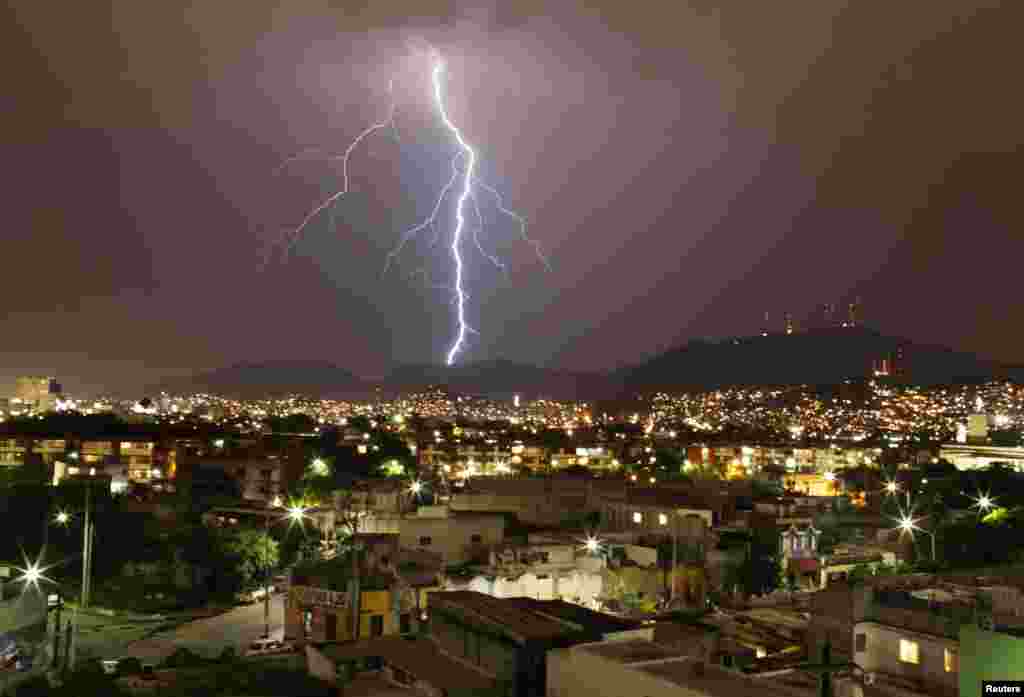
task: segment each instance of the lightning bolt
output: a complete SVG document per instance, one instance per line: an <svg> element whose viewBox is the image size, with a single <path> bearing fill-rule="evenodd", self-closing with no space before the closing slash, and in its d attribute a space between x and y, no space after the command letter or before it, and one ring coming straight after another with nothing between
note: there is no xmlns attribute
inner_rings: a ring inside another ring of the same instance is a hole
<svg viewBox="0 0 1024 697"><path fill-rule="evenodd" d="M459 146L465 153L466 162L463 188L456 205L456 223L452 237L451 250L455 265L455 282L457 331L456 336L446 356L446 364L452 366L461 349L467 332L472 330L468 325L465 314L466 297L463 286L464 264L460 248L463 229L465 222L465 202L471 196L474 171L476 164L476 152L464 139L460 130L450 119L445 103L442 80L445 70L444 62L435 54L435 62L432 74L435 100L442 121L455 138Z"/></svg>
<svg viewBox="0 0 1024 697"><path fill-rule="evenodd" d="M449 249L454 269L454 282L451 286L432 284L424 269L415 273L424 273L428 287L444 289L451 292L455 314L455 335L445 355L446 365L452 366L463 351L468 334L476 333L467 320L467 303L471 299L466 287L466 260L463 255L463 242L471 234L473 244L484 259L507 274L507 268L499 258L485 249L480 237L487 224L476 189L489 193L495 210L514 221L518 227L520 239L531 246L546 270L551 268L538 243L528 236L526 219L505 206L502 196L496 189L478 178L478 155L449 115L445 94L446 65L440 53L431 47L429 53L432 62L431 77L434 103L441 121L457 145L457 150L450 163L451 173L440 189L428 216L402 233L396 245L386 256L383 273L387 273L409 243L428 228L434 233L428 247L433 247L440 239L438 220L445 203L458 187L455 205L455 218ZM400 142L396 122L397 105L391 80L389 87L390 104L386 117L364 129L341 154L327 155L321 149L307 149L283 161L275 170L275 174L284 173L292 164L309 159L340 160L342 165L342 187L313 207L298 224L286 229L279 242L285 256L300 239L308 226L323 214L329 213L333 223L334 205L350 193L350 159L360 144L377 132L390 128L396 141ZM469 203L474 207L472 213L466 213ZM470 215L475 216L475 225L470 222Z"/></svg>

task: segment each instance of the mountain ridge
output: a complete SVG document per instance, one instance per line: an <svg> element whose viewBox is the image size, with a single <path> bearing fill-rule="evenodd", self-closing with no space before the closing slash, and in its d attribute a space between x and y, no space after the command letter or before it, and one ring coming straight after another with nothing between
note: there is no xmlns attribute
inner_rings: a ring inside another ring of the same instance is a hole
<svg viewBox="0 0 1024 697"><path fill-rule="evenodd" d="M456 393L502 399L523 398L576 399L588 401L615 399L656 390L695 391L745 385L832 384L873 376L876 368L887 368L893 380L919 384L951 384L997 379L1024 379L1024 367L1001 363L945 347L921 344L882 334L872 329L858 327L814 330L790 335L781 334L694 340L639 363L607 373L558 370L501 359L449 366L430 364L396 364L382 379L365 380L327 360L294 360L248 361L188 377L164 380L154 390L180 393L203 392L250 398L299 394L314 397L355 396L407 393L438 386Z"/></svg>

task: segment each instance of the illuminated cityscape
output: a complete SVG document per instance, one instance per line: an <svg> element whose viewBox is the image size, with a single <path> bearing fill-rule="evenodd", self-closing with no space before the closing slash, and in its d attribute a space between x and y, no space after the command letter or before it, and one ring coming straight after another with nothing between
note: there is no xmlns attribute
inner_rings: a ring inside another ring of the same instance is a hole
<svg viewBox="0 0 1024 697"><path fill-rule="evenodd" d="M981 697L1024 693L1024 303L1014 291L1024 253L1020 183L1024 3L614 2L353 2L97 3L10 2L0 32L5 79L3 270L0 293L0 697Z"/></svg>

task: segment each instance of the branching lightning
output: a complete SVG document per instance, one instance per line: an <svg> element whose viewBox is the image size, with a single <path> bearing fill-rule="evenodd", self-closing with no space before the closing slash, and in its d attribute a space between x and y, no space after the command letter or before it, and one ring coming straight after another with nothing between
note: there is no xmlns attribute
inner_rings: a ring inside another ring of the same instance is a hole
<svg viewBox="0 0 1024 697"><path fill-rule="evenodd" d="M463 350L468 334L476 333L467 320L467 306L470 296L465 287L467 281L463 242L469 234L481 258L507 274L507 268L497 255L486 250L480 237L485 228L485 217L478 196L478 189L489 193L495 210L516 222L520 238L530 246L546 269L550 271L550 265L539 244L528 236L526 219L506 206L500 193L492 186L480 180L478 174L478 154L465 138L461 130L451 119L445 97L446 65L439 52L430 48L433 105L444 127L451 135L457 149L451 160L451 174L443 184L428 216L402 233L395 247L387 254L384 265L385 275L409 243L429 227L433 236L427 247L435 246L440 240L439 220L446 202L454 197L454 225L450 235L449 253L452 261L454 280L451 286L428 283L429 287L442 288L452 293L456 324L455 335L445 355L446 365L453 365ZM299 241L309 225L326 212L333 217L335 205L351 192L349 167L351 156L361 143L380 130L391 129L396 141L400 142L395 120L397 107L392 81L389 85L390 105L385 118L372 124L360 133L341 154L324 156L321 149L307 149L281 162L275 173L279 174L297 162L310 159L338 160L342 166L342 187L310 210L298 225L288 228L279 242L285 254ZM421 268L425 276L429 280L429 274ZM471 203L472 213L466 210Z"/></svg>

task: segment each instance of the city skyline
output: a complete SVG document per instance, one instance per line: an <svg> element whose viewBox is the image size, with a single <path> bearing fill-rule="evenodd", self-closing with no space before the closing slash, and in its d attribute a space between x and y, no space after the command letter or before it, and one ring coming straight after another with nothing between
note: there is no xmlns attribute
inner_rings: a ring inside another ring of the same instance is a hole
<svg viewBox="0 0 1024 697"><path fill-rule="evenodd" d="M246 361L286 358L327 359L360 375L378 375L393 363L433 363L452 334L450 311L420 280L380 279L383 256L432 192L415 173L435 166L437 154L417 146L417 115L401 129L407 173L399 177L387 167L394 145L380 142L365 153L360 195L337 235L323 228L305 240L289 263L260 273L261 231L288 218L328 186L328 170L314 168L290 184L271 174L281 159L307 146L347 142L376 113L391 59L411 32L422 33L451 54L453 111L499 168L486 173L532 223L531 231L551 257L553 273L545 274L530 250L508 250L509 277L480 287L475 302L488 314L467 361L498 359L588 372L632 363L696 337L756 334L767 311L805 316L824 301L846 303L861 297L870 324L887 334L947 346L1009 363L1018 363L1024 307L1004 293L1022 242L1010 234L1020 217L1010 185L1019 157L1019 95L1008 89L1016 9L871 8L824 2L811 11L698 6L632 13L609 7L600 16L570 6L548 14L468 11L445 3L421 3L416 16L379 10L348 14L297 5L282 13L256 3L244 23L210 11L192 16L146 14L116 3L58 26L28 4L14 6L4 55L21 69L9 90L18 106L3 137L11 183L6 258L28 261L10 266L0 283L5 309L4 375L57 374L73 389L120 388ZM409 207L390 210L384 203L406 188L415 192Z"/></svg>

